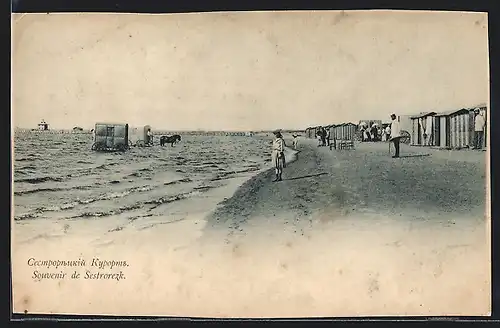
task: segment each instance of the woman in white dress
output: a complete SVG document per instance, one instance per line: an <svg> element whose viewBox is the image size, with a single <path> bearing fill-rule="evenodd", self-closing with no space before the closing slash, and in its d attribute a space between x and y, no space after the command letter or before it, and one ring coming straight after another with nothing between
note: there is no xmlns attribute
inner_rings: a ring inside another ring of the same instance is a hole
<svg viewBox="0 0 500 328"><path fill-rule="evenodd" d="M295 135L294 133L293 138L293 147L296 151L298 148L298 135Z"/></svg>
<svg viewBox="0 0 500 328"><path fill-rule="evenodd" d="M282 136L280 131L277 130L273 132L275 136L272 146L272 162L275 169L276 178L275 178L274 182L278 181L282 181L282 173L285 166L285 158L284 153L285 143Z"/></svg>

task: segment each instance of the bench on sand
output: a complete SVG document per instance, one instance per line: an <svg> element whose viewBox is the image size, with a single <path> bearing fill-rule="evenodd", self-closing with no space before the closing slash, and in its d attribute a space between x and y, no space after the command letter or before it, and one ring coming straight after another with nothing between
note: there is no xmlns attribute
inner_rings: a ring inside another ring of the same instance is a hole
<svg viewBox="0 0 500 328"><path fill-rule="evenodd" d="M343 150L344 149L354 149L354 140L333 140L332 144L331 142L330 145L330 150L335 149Z"/></svg>

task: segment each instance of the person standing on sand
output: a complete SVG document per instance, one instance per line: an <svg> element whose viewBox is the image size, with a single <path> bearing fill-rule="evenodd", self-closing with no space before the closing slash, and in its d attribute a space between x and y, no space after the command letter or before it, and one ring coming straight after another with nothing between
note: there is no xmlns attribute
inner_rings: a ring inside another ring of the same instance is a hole
<svg viewBox="0 0 500 328"><path fill-rule="evenodd" d="M326 132L324 128L323 127L319 127L318 135L319 137L319 146L325 146L326 144Z"/></svg>
<svg viewBox="0 0 500 328"><path fill-rule="evenodd" d="M318 146L319 148L322 144L321 129L322 128L318 128L316 134L316 135L318 142Z"/></svg>
<svg viewBox="0 0 500 328"><path fill-rule="evenodd" d="M388 126L386 127L384 132L385 132L386 137L386 141L389 141L390 139L391 133L391 129L390 125L386 125Z"/></svg>
<svg viewBox="0 0 500 328"><path fill-rule="evenodd" d="M483 140L484 134L485 120L478 107L474 111L475 116L474 125L475 126L474 131L474 144L472 149L476 149L481 150L483 147Z"/></svg>
<svg viewBox="0 0 500 328"><path fill-rule="evenodd" d="M151 145L153 144L152 135L151 129L148 129L147 132L147 137L148 141L147 139L146 143Z"/></svg>
<svg viewBox="0 0 500 328"><path fill-rule="evenodd" d="M272 181L274 182L278 181L282 181L282 173L285 166L285 159L284 152L285 144L282 136L280 131L278 129L272 133L275 135L275 139L272 145L272 162L275 168L276 179Z"/></svg>
<svg viewBox="0 0 500 328"><path fill-rule="evenodd" d="M296 151L298 148L298 137L295 133L293 136L293 147Z"/></svg>
<svg viewBox="0 0 500 328"><path fill-rule="evenodd" d="M395 155L391 157L393 158L399 158L400 154L400 142L401 134L399 120L398 122L397 117L395 114L391 114L391 121L392 119L390 131L391 130L390 140L389 141L394 143L395 151Z"/></svg>

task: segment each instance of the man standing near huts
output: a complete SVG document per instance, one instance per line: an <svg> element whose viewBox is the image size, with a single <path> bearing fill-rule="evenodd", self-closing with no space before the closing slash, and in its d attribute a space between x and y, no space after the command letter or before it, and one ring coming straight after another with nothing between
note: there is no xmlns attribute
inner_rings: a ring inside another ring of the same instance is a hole
<svg viewBox="0 0 500 328"><path fill-rule="evenodd" d="M272 132L274 133L275 138L272 144L272 162L275 169L276 178L272 182L282 181L282 175L283 169L286 165L284 152L285 148L285 144L280 130L276 130Z"/></svg>
<svg viewBox="0 0 500 328"><path fill-rule="evenodd" d="M146 143L150 145L153 145L153 136L150 128L148 128L147 133L147 138Z"/></svg>
<svg viewBox="0 0 500 328"><path fill-rule="evenodd" d="M390 132L391 130L390 138L390 142L394 143L395 153L395 155L391 157L393 158L399 158L400 154L400 140L401 136L400 125L395 114L391 114L391 123Z"/></svg>
<svg viewBox="0 0 500 328"><path fill-rule="evenodd" d="M483 147L484 130L485 124L485 119L478 107L474 109L475 119L474 126L475 124L474 141L474 147L471 149L477 149L481 150Z"/></svg>

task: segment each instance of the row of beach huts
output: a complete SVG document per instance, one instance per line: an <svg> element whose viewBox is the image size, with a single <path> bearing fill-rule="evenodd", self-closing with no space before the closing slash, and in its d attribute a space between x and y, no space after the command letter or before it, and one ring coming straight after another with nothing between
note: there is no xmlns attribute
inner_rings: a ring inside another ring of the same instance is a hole
<svg viewBox="0 0 500 328"><path fill-rule="evenodd" d="M409 144L412 146L423 146L448 149L462 149L472 147L474 138L475 109L479 109L481 113L487 122L487 107L484 103L480 105L468 108L463 108L446 112L424 112L413 115L403 115L398 117L402 131L404 134L409 136ZM326 130L329 130L331 139L342 140L360 140L359 125L351 122L339 124L331 124L322 126ZM304 131L307 138L316 138L317 132L321 127L321 126L314 127L309 127ZM389 125L389 122L383 123L379 120L363 120L359 122L368 122L375 123L383 127ZM483 148L487 147L487 128L488 124L486 124L484 129Z"/></svg>
<svg viewBox="0 0 500 328"><path fill-rule="evenodd" d="M444 112L433 112L435 111L421 113L410 117L411 121L411 145L416 146L426 146L450 149L460 149L472 147L473 143L475 123L475 118L474 109L478 108L487 123L487 105L481 105L470 108L464 108L452 111ZM487 148L487 128L488 124L485 124L484 131L483 148Z"/></svg>
<svg viewBox="0 0 500 328"><path fill-rule="evenodd" d="M337 124L333 124L322 126L325 130L329 130L331 139L340 140L355 140L357 137L358 129L358 125L353 123L349 122L347 123ZM316 138L317 133L321 126L317 126L315 127L308 127L305 132L307 138Z"/></svg>

